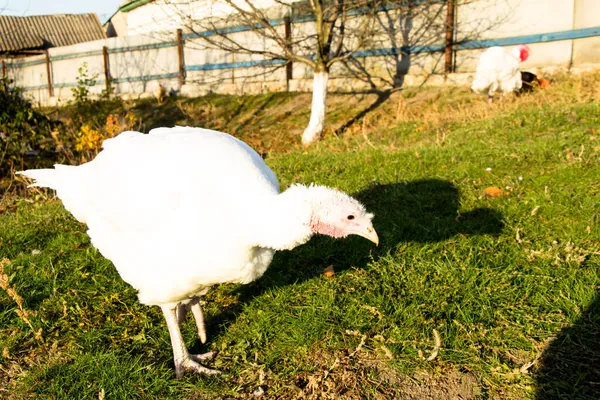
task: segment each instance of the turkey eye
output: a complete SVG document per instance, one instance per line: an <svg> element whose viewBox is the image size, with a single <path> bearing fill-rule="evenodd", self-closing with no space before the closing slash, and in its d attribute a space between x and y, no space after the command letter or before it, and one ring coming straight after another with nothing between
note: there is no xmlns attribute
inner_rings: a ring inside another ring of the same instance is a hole
<svg viewBox="0 0 600 400"><path fill-rule="evenodd" d="M349 220L353 220L355 218L354 215L348 215L347 218Z"/></svg>

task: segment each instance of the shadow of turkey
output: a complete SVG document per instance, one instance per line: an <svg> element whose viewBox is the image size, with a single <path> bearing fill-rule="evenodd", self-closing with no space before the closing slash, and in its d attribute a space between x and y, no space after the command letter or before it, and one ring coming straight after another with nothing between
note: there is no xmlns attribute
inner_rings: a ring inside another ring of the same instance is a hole
<svg viewBox="0 0 600 400"><path fill-rule="evenodd" d="M244 304L268 289L302 282L320 276L328 265L333 265L337 274L351 267L365 268L370 261L375 260L407 242L426 243L440 242L458 234L477 235L498 235L503 227L502 217L499 212L488 208L481 208L459 213L461 207L459 191L450 181L428 179L400 183L376 185L352 195L366 206L367 210L375 214L373 224L380 237L380 243L378 247L360 237L351 236L344 239L334 239L318 235L312 238L309 242L290 251L280 251L276 253L271 265L263 277L250 284L237 287L235 291L238 297L238 301L225 308L220 308L219 313L208 317L207 326L209 337L216 337L223 328L236 319Z"/></svg>
<svg viewBox="0 0 600 400"><path fill-rule="evenodd" d="M597 291L594 297L577 321L573 325L563 328L551 342L545 348L533 373L536 383L536 390L535 399L539 400L570 399L600 399L600 333L600 291Z"/></svg>

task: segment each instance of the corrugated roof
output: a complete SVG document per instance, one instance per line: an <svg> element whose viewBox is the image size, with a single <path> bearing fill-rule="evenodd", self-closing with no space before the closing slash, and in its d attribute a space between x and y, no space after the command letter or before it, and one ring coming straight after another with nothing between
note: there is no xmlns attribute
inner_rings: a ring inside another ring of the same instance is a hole
<svg viewBox="0 0 600 400"><path fill-rule="evenodd" d="M21 17L17 16L0 16L0 52L66 46L74 44L107 38L105 33L96 14L63 14Z"/></svg>

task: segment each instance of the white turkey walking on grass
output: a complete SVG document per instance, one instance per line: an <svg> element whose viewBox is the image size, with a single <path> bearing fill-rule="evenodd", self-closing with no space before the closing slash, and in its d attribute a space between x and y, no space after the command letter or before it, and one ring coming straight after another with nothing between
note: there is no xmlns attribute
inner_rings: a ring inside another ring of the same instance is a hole
<svg viewBox="0 0 600 400"><path fill-rule="evenodd" d="M352 234L363 236L377 244L378 238L371 221L373 217L360 202L339 191L321 186L293 185L281 194L275 175L256 152L243 142L227 134L198 128L175 127L154 129L148 134L128 131L104 142L103 149L93 161L77 166L55 165L54 169L27 170L20 173L36 181L33 185L55 189L64 206L81 222L86 223L92 243L106 258L112 261L122 278L139 291L138 297L143 304L160 306L166 319L172 344L177 378L181 377L185 368L209 375L219 372L203 366L198 362L213 357L214 353L195 355L189 354L178 326L189 309L195 317L200 339L204 343L206 339L203 317L198 298L206 293L210 286L225 282L249 283L261 277L269 265L276 250L288 250L307 242L315 232L339 238Z"/></svg>
<svg viewBox="0 0 600 400"><path fill-rule="evenodd" d="M488 100L491 104L495 92L500 91L505 94L521 89L522 85L522 79L520 69L520 63L526 60L529 56L529 47L525 45L520 45L519 47L509 51L501 47L489 47L480 57L476 71L476 75L471 87L474 92L488 95Z"/></svg>

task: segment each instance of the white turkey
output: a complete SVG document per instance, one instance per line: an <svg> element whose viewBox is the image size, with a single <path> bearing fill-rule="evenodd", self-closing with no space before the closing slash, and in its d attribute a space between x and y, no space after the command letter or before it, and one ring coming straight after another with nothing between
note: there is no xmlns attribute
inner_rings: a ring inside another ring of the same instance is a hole
<svg viewBox="0 0 600 400"><path fill-rule="evenodd" d="M77 220L87 224L92 244L115 265L121 277L138 291L139 300L144 304L161 306L170 334L177 377L181 377L185 368L209 375L219 372L204 366L199 362L213 357L214 353L194 355L188 352L178 326L189 310L193 312L201 341L206 342L203 314L198 300L211 286L226 282L249 283L263 276L276 250L289 250L306 242L316 233L341 238L353 234L362 236L378 244L378 236L372 225L373 214L368 213L361 203L340 191L321 186L293 185L281 194L275 175L256 152L243 142L227 134L199 128L177 127L154 129L148 134L129 131L103 142L103 149L93 161L77 166L55 165L54 169L27 170L20 173L34 180L32 185L55 189L58 197Z"/></svg>
<svg viewBox="0 0 600 400"><path fill-rule="evenodd" d="M522 85L522 80L520 68L520 63L526 60L529 56L529 47L524 44L510 51L501 47L489 47L480 57L476 72L475 78L472 84L471 88L474 92L488 95L488 100L491 104L495 92L500 91L505 94L521 89Z"/></svg>

